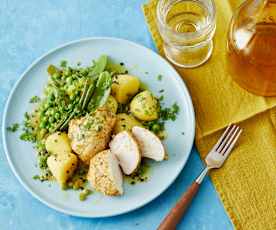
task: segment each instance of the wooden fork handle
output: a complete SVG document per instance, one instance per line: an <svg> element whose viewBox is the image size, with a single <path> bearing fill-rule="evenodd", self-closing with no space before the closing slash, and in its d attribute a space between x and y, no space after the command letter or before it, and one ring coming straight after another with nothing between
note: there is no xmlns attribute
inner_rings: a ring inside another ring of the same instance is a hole
<svg viewBox="0 0 276 230"><path fill-rule="evenodd" d="M189 206L189 205L198 191L200 184L195 181L188 189L177 203L171 210L166 217L162 222L158 228L158 230L172 230L176 229L177 224L179 223L183 215Z"/></svg>

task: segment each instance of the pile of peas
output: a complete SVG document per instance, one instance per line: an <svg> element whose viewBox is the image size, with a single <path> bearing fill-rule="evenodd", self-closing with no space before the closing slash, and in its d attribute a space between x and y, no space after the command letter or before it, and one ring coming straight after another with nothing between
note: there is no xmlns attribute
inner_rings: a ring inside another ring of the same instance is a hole
<svg viewBox="0 0 276 230"><path fill-rule="evenodd" d="M85 78L89 75L89 68L79 68L73 69L69 67L63 66L61 70L56 72L51 75L51 78L46 88L45 92L46 96L40 105L39 123L39 127L43 133L50 133L54 132L59 123L63 121L69 113L71 113L76 107L78 105L85 82Z"/></svg>

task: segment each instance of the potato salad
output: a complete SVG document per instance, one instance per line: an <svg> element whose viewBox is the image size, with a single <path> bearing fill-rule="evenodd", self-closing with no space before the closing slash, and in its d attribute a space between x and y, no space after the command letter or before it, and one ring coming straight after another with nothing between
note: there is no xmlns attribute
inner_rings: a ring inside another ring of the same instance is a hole
<svg viewBox="0 0 276 230"><path fill-rule="evenodd" d="M34 104L34 110L25 114L24 121L20 138L24 141L32 142L37 152L38 166L41 172L32 178L41 181L56 181L63 190L72 189L79 191L80 200L84 200L95 191L111 196L118 196L124 193L123 181L129 181L132 185L138 182L146 182L149 178L145 173L151 160L160 162L169 158L162 141L166 136L165 123L169 120L175 121L179 108L176 103L166 108L163 105L164 94L158 97L146 87L140 79L128 72L124 63L117 63L107 56L102 54L97 60L93 60L91 65L83 67L80 63L70 67L66 61L61 61L60 65L49 65L47 70L48 74L48 81L41 97L35 96L30 99L30 103ZM20 127L17 123L10 127L8 131L15 131Z"/></svg>

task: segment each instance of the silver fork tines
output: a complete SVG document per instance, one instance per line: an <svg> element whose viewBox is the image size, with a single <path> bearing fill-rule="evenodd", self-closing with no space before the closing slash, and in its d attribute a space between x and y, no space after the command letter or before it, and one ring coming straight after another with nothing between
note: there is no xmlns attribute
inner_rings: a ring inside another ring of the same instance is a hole
<svg viewBox="0 0 276 230"><path fill-rule="evenodd" d="M241 134L242 130L236 125L229 125L216 144L213 149L214 150L224 155L229 146L231 145L234 140L235 143L236 136L238 136Z"/></svg>
<svg viewBox="0 0 276 230"><path fill-rule="evenodd" d="M209 167L212 168L214 167L217 168L221 166L233 148L239 137L242 132L242 130L239 126L235 125L229 125L213 148L209 153L206 158L206 162Z"/></svg>
<svg viewBox="0 0 276 230"><path fill-rule="evenodd" d="M242 129L241 129L237 126L236 126L233 133L230 137L228 141L225 145L221 152L223 156L224 155L228 155L228 154L233 148L241 133L242 133Z"/></svg>

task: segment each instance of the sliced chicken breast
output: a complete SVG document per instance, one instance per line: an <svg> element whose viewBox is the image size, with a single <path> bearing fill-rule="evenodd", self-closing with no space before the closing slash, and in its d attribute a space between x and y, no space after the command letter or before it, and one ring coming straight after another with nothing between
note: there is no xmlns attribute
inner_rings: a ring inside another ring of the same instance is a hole
<svg viewBox="0 0 276 230"><path fill-rule="evenodd" d="M139 167L141 160L141 156L140 152L139 147L136 141L133 137L130 132L126 131L123 131L114 136L114 137L110 143L109 145L110 147L111 152L116 156L122 169L124 173L124 174L129 175L133 173Z"/></svg>
<svg viewBox="0 0 276 230"><path fill-rule="evenodd" d="M87 177L93 188L98 191L106 195L113 196L122 195L123 193L123 178L121 170L119 166L118 161L114 155L115 154L112 154L110 150L104 150L96 155L91 159L90 164L88 175Z"/></svg>
<svg viewBox="0 0 276 230"><path fill-rule="evenodd" d="M69 124L68 135L71 142L71 146L73 150L79 157L84 163L89 164L91 158L96 154L106 148L110 139L111 133L114 126L116 122L116 118L115 114L105 109L97 109L94 113L90 114L78 119L73 119Z"/></svg>
<svg viewBox="0 0 276 230"><path fill-rule="evenodd" d="M161 161L165 159L166 155L166 152L164 147L160 139L153 133L147 129L140 127L136 126L132 128L132 133L139 145L139 147L141 151L142 157L146 157L157 161Z"/></svg>

